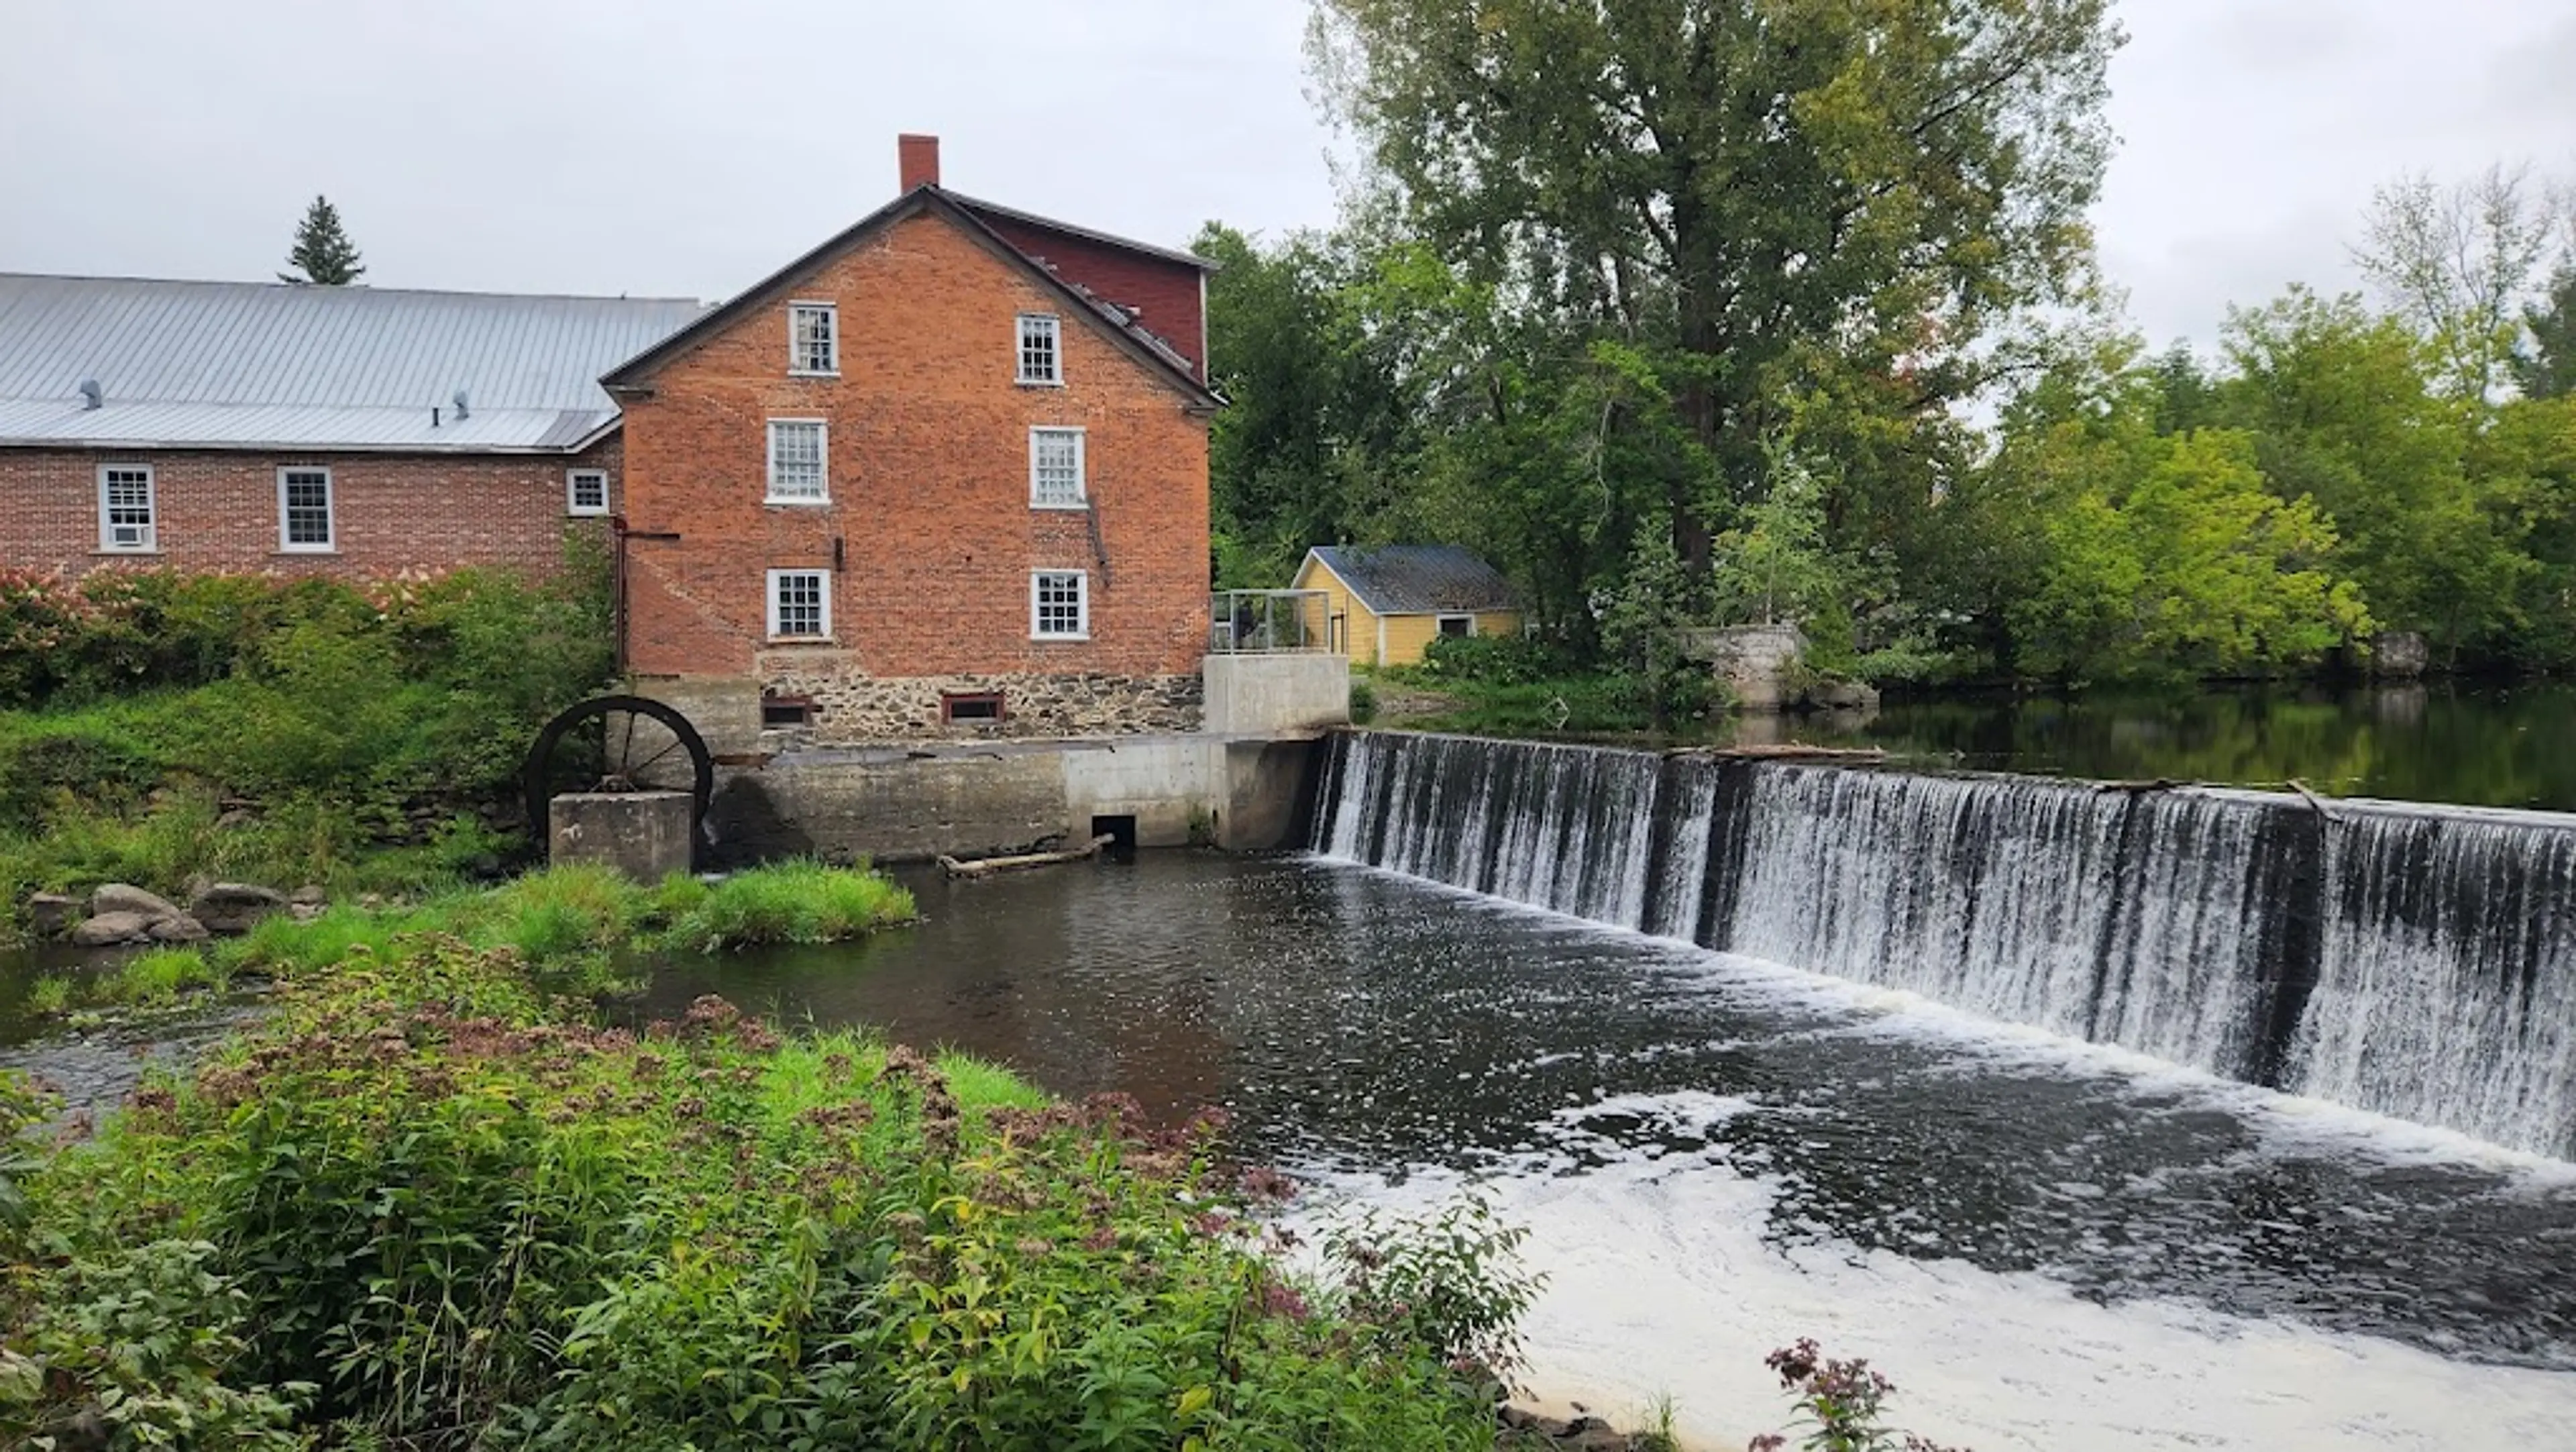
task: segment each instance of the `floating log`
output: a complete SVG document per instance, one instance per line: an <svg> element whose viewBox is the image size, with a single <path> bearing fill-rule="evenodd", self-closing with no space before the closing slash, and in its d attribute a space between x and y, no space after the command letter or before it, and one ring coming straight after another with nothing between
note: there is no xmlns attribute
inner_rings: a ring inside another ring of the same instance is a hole
<svg viewBox="0 0 2576 1452"><path fill-rule="evenodd" d="M2328 822L2336 822L2340 820L2336 812L2301 780L2293 778L2287 783L2319 816Z"/></svg>
<svg viewBox="0 0 2576 1452"><path fill-rule="evenodd" d="M1037 868L1091 858L1117 839L1112 835L1104 834L1095 837L1081 848L1053 852L1026 854L963 861L943 854L936 859L944 872L952 878L979 878L1006 872Z"/></svg>
<svg viewBox="0 0 2576 1452"><path fill-rule="evenodd" d="M1705 756L1720 760L1787 762L1834 762L1856 764L1880 764L1887 760L1887 752L1878 748L1838 748L1785 743L1714 747L1678 748L1665 753L1670 756Z"/></svg>
<svg viewBox="0 0 2576 1452"><path fill-rule="evenodd" d="M2093 785L2098 794L2122 793L2135 795L2159 793L2183 789L2194 784L2168 778L2148 780L2116 781L2097 782Z"/></svg>

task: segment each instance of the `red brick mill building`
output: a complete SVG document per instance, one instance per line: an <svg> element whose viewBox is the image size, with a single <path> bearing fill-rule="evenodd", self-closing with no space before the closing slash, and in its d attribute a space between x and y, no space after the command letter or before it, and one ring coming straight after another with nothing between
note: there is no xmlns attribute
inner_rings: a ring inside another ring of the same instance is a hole
<svg viewBox="0 0 2576 1452"><path fill-rule="evenodd" d="M897 199L717 307L686 300L509 296L381 289L0 275L0 560L64 574L132 567L385 576L474 565L552 568L570 532L597 532L618 554L624 660L643 688L684 701L712 735L794 725L821 742L1185 730L1197 725L1208 620L1208 417L1202 261L965 197L941 187L935 138L904 137Z"/></svg>

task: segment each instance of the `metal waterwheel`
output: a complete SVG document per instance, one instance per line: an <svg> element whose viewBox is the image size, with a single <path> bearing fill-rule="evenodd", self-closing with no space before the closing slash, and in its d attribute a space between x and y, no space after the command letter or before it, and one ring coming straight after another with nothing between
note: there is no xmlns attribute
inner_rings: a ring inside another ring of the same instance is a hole
<svg viewBox="0 0 2576 1452"><path fill-rule="evenodd" d="M570 793L619 793L649 791L687 791L691 797L692 844L704 844L704 821L713 790L713 755L684 713L665 703L637 695L608 695L581 701L557 715L537 733L523 767L525 803L532 840L543 844L550 836L550 804L555 796Z"/></svg>

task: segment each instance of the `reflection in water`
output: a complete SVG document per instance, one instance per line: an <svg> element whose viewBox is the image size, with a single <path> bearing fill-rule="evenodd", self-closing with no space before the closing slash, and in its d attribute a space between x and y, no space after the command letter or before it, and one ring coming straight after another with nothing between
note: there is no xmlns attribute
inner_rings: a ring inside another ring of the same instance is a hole
<svg viewBox="0 0 2576 1452"><path fill-rule="evenodd" d="M708 990L822 1021L880 1024L905 1041L952 1044L1008 1061L1059 1093L1127 1090L1168 1116L1214 1102L1231 1110L1243 1152L1315 1170L1399 1175L1423 1167L1499 1175L1532 1185L1644 1156L1759 1180L1771 1189L1763 1236L1778 1254L1819 1246L2038 1274L2102 1303L2179 1298L2216 1310L2392 1338L2464 1359L2576 1371L2576 1188L2507 1155L2323 1107L2291 1116L2276 1097L2062 1043L1908 1009L1755 963L1550 918L1375 873L1312 862L1149 854L1133 866L1093 865L987 883L916 882L929 923L853 949L805 950L670 969L655 988L658 1012ZM1741 1108L1680 1119L1621 1107L1678 1100Z"/></svg>
<svg viewBox="0 0 2576 1452"><path fill-rule="evenodd" d="M2438 684L2370 687L2343 691L2272 689L2207 691L2176 699L2125 698L2098 694L2076 700L1995 698L1891 703L1857 731L1821 721L1801 739L1873 745L1971 768L2123 780L2165 779L2274 786L2299 779L2323 794L2576 811L2576 687L2565 685L2479 686Z"/></svg>

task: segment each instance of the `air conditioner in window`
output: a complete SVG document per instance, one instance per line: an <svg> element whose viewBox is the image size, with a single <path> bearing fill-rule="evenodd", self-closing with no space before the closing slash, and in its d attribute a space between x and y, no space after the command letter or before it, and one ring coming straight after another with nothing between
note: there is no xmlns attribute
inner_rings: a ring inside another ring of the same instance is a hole
<svg viewBox="0 0 2576 1452"><path fill-rule="evenodd" d="M150 527L146 525L134 525L129 524L111 526L111 544L116 549L146 549L150 542Z"/></svg>

